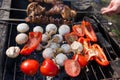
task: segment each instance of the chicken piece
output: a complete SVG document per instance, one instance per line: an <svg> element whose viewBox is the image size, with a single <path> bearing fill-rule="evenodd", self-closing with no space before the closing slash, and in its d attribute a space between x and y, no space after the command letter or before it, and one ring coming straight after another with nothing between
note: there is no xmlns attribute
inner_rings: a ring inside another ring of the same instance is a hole
<svg viewBox="0 0 120 80"><path fill-rule="evenodd" d="M30 3L27 7L27 15L31 17L35 16L36 15L40 15L45 12L45 8L41 6L38 2L34 2Z"/></svg>
<svg viewBox="0 0 120 80"><path fill-rule="evenodd" d="M63 17L61 18L68 19L75 17L77 13L76 12L76 11L69 8L69 6L62 4L57 4L53 6L50 10L45 13L48 15L52 15L59 14Z"/></svg>
<svg viewBox="0 0 120 80"><path fill-rule="evenodd" d="M60 0L27 0L30 2L41 2L42 3L53 4L53 5L58 3L62 3L62 1Z"/></svg>
<svg viewBox="0 0 120 80"><path fill-rule="evenodd" d="M65 20L61 18L60 19L56 18L56 19L52 17L49 17L41 15L36 15L30 16L30 15L24 20L27 22L32 23L43 24L47 24L52 23L58 25L65 24L69 24L69 25L73 22L69 20Z"/></svg>

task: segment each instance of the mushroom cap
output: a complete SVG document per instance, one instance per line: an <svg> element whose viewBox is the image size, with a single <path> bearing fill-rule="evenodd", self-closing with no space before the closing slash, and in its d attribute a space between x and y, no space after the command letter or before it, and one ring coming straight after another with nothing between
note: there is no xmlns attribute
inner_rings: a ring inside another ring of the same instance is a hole
<svg viewBox="0 0 120 80"><path fill-rule="evenodd" d="M53 37L53 38L58 37L57 43L61 43L63 40L63 36L59 34L55 34Z"/></svg>
<svg viewBox="0 0 120 80"><path fill-rule="evenodd" d="M52 32L50 33L55 34L57 31L57 26L54 24L48 24L46 27L46 32Z"/></svg>
<svg viewBox="0 0 120 80"><path fill-rule="evenodd" d="M57 64L61 66L64 66L65 59L66 61L68 58L65 54L61 53L60 53L58 54L57 54L55 59Z"/></svg>
<svg viewBox="0 0 120 80"><path fill-rule="evenodd" d="M21 33L17 35L15 39L15 41L19 44L23 44L27 42L28 40L28 35L24 33Z"/></svg>
<svg viewBox="0 0 120 80"><path fill-rule="evenodd" d="M33 28L33 32L39 32L43 33L43 28L40 26L36 26Z"/></svg>
<svg viewBox="0 0 120 80"><path fill-rule="evenodd" d="M58 32L60 33L58 34L64 35L68 33L70 33L70 27L67 25L64 24L60 26Z"/></svg>
<svg viewBox="0 0 120 80"><path fill-rule="evenodd" d="M43 51L42 55L44 59L48 59L46 58L52 59L54 56L54 52L52 48L47 48Z"/></svg>
<svg viewBox="0 0 120 80"><path fill-rule="evenodd" d="M74 52L75 51L81 52L83 50L83 46L80 42L76 41L75 41L71 44L71 48Z"/></svg>
<svg viewBox="0 0 120 80"><path fill-rule="evenodd" d="M47 34L42 34L42 42L48 42L49 38Z"/></svg>
<svg viewBox="0 0 120 80"><path fill-rule="evenodd" d="M71 48L69 44L63 44L62 46L61 44L61 49L62 49L64 53L69 53L71 49Z"/></svg>
<svg viewBox="0 0 120 80"><path fill-rule="evenodd" d="M29 28L28 24L24 23L21 23L17 25L17 31L20 32L26 32L30 29Z"/></svg>
<svg viewBox="0 0 120 80"><path fill-rule="evenodd" d="M9 47L6 51L6 55L11 58L15 58L19 55L20 49L18 46L14 46L16 47L13 46Z"/></svg>

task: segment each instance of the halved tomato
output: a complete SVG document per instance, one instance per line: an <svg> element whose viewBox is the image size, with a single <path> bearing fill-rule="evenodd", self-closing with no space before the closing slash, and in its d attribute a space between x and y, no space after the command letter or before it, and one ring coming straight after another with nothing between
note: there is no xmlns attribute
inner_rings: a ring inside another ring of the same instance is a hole
<svg viewBox="0 0 120 80"><path fill-rule="evenodd" d="M67 59L69 60L66 60L64 65L65 69L66 72L69 76L74 77L78 76L80 74L81 68L78 62L78 61L71 59Z"/></svg>

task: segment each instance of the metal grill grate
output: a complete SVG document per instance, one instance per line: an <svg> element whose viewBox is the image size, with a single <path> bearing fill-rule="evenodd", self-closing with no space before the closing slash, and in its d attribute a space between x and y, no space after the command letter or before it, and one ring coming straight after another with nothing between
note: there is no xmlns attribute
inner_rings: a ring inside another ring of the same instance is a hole
<svg viewBox="0 0 120 80"><path fill-rule="evenodd" d="M59 74L51 80L101 80L99 79L108 80L116 80L120 78L119 73L113 68L112 64L106 67L99 66L95 61L90 61L87 66L83 68L79 76L74 78L70 77L65 73L64 68L61 69ZM20 56L15 59L11 59L9 58L5 55L5 51L3 51L3 67L2 80L46 80L46 77L41 75L39 71L38 71L36 75L32 77L28 76L25 75L21 72L19 67L21 62L26 59L29 58L35 59L41 63L43 60L44 59L39 56L42 56L41 53L36 52L34 51L31 55L26 57L24 56ZM93 24L94 28L95 31L98 38L98 43L104 50L106 56L109 61L114 63L114 62L119 56L118 54L119 52L115 50L115 49L112 43L111 42L111 38L105 30L103 25L99 21L95 15L89 16L91 18L87 19ZM8 24L8 30L7 34L6 43L4 49L6 50L8 47L18 45L15 42L15 38L18 33L16 29L16 25L17 27L18 23L9 22L5 22L3 23ZM30 31L32 31L32 30L35 25L36 24L30 24ZM24 46L20 46L21 48ZM19 16L18 14L17 16ZM82 17L84 17L83 15ZM74 22L73 24L75 24Z"/></svg>
<svg viewBox="0 0 120 80"><path fill-rule="evenodd" d="M103 67L99 66L96 62L92 61L84 68L83 68L79 76L75 78L72 78L66 75L66 72L65 74L64 69L61 69L61 70L58 76L54 77L53 80L89 80L93 79L92 80L109 79L111 78L111 79L115 78L116 79L119 77L111 66L112 65L106 66L108 67ZM26 57L20 56L19 57L15 59L11 59L5 56L5 53L4 51L3 53L5 57L4 60L3 65L4 63L3 68L3 79L1 80L8 80L9 77L9 80L46 80L46 77L41 75L38 70L37 76L36 74L34 77L27 76L22 73L19 68L21 62L27 58L33 58L39 61L40 62L42 62L43 59L39 57L43 55L36 53L38 52L33 52L33 54L29 56ZM106 55L109 60L110 61L114 61L117 57L118 59L118 56L116 52L114 50L112 46L109 41L109 37L105 37L107 38L107 40L101 35L105 35L109 36L106 34L101 34L106 32L102 31L102 33L100 27L97 26L96 29L97 31L96 33L98 37L98 43L104 50ZM5 49L9 48L7 47L18 45L15 42L15 36L19 33L16 30L17 23L9 23L8 30L8 36L6 40L7 40L7 42L5 46ZM32 29L34 25L30 25L31 29ZM92 24L94 24L93 22ZM21 45L20 47L22 47Z"/></svg>

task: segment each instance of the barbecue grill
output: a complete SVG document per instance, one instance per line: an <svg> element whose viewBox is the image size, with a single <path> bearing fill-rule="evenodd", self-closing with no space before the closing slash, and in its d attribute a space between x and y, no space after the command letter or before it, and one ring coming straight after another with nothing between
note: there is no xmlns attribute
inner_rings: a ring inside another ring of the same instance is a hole
<svg viewBox="0 0 120 80"><path fill-rule="evenodd" d="M88 6L83 10L79 8L78 9L79 12L81 12L83 11L83 13L79 13L79 14L77 18L73 19L73 23L70 25L76 24L78 20L78 22L79 22L83 20L83 18L89 21L94 27L98 40L98 42L97 42L103 49L107 58L110 62L110 65L109 65L105 67L100 66L94 61L90 61L86 67L82 68L81 72L78 77L73 78L67 75L64 70L65 69L61 68L60 73L51 80L116 80L120 79L120 63L119 59L120 55L120 48L116 41L109 35L108 30L109 25L107 20L102 17L102 15L98 14L93 13L95 12L89 13L89 10L93 10L93 7L89 6L88 5L89 3L90 5L89 1L85 1L88 3L83 2ZM0 21L0 24L4 24L8 26L7 28L6 35L5 41L6 39L2 54L1 59L2 57L2 76L1 80L46 80L46 77L41 75L39 71L38 71L36 75L31 77L26 75L21 72L19 66L22 61L28 58L36 59L37 60L40 62L44 61L42 60L44 59L39 57L42 56L42 55L35 51L29 56L18 56L18 57L14 59L8 58L5 54L6 49L11 46L15 46L17 45L19 46L17 43L15 43L15 38L18 33L16 29L16 27L19 23L23 22L25 22L18 19L23 19L26 17L26 13L24 12L14 11L10 11L10 19L8 19L6 23L6 21ZM22 9L26 9L26 8L28 4L27 0L12 0L12 3L11 8ZM66 4L72 7L76 7L80 7L82 5L75 6L73 5L77 3L71 4L72 0L68 1L66 0L65 3ZM36 24L28 24L30 25L30 29L32 30L32 29ZM82 2L78 4L83 4ZM87 13L85 12L86 10L87 12ZM20 46L20 47L24 47L22 46ZM10 20L13 19L12 21ZM14 21L17 20L19 21Z"/></svg>

